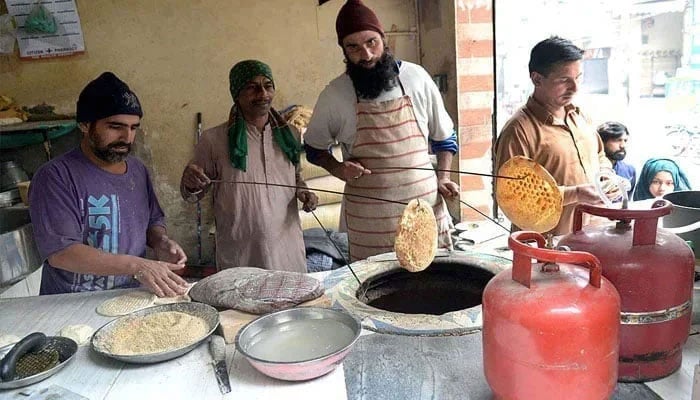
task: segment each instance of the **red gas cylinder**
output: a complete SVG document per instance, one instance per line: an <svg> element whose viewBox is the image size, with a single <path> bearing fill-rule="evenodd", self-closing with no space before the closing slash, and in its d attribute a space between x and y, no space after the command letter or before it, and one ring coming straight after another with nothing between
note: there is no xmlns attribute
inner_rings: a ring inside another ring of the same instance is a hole
<svg viewBox="0 0 700 400"><path fill-rule="evenodd" d="M688 337L691 321L691 311L694 270L694 256L690 248L681 238L661 228L657 228L659 218L672 212L672 204L665 200L659 200L648 210L613 209L583 204L577 206L574 216L574 231L559 241L559 246L567 246L574 250L592 253L601 261L604 276L612 282L620 294L622 303L621 315L619 381L640 382L658 379L671 374L681 366L682 348ZM616 225L582 227L582 216L584 212L618 221Z"/></svg>
<svg viewBox="0 0 700 400"><path fill-rule="evenodd" d="M608 399L616 386L619 332L620 297L611 283L601 276L601 264L593 255L582 252L557 251L543 248L546 240L536 232L515 232L509 239L509 245L513 252L513 268L500 273L487 284L483 294L483 356L485 376L497 399L517 400L576 399ZM538 248L532 247L522 241L537 240Z"/></svg>

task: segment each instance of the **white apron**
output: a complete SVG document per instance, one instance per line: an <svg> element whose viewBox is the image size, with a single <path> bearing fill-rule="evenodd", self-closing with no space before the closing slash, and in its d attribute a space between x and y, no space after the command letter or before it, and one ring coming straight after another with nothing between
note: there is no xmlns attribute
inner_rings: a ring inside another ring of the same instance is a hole
<svg viewBox="0 0 700 400"><path fill-rule="evenodd" d="M356 261L374 255L393 251L394 242L399 219L405 207L401 204L351 196L357 194L406 203L413 199L420 198L433 205L438 227L438 247L453 248L449 232L452 225L450 217L442 197L439 193L436 173L432 170L397 170L373 169L380 167L412 167L433 168L429 157L427 139L420 130L414 112L411 98L404 93L404 97L382 102L357 102L357 133L350 152L353 160L359 162L373 173L346 182L344 201L344 220L347 231L351 261Z"/></svg>

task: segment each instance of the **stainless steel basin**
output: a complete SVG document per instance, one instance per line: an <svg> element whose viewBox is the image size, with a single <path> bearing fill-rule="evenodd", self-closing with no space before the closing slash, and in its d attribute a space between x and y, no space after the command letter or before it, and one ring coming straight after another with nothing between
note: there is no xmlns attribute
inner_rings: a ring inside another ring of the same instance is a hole
<svg viewBox="0 0 700 400"><path fill-rule="evenodd" d="M30 218L28 208L19 206L0 208L0 291L19 281L40 267L42 261L37 249Z"/></svg>

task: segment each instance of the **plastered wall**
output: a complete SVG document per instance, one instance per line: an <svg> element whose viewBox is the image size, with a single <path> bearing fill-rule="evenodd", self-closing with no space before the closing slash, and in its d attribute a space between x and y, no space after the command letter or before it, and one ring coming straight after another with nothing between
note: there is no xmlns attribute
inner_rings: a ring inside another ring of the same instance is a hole
<svg viewBox="0 0 700 400"><path fill-rule="evenodd" d="M21 62L14 56L0 58L0 93L12 96L21 106L46 102L55 106L57 112L73 112L78 94L87 82L106 70L111 70L130 85L140 98L145 112L136 154L144 160L151 171L158 196L168 218L170 234L182 244L192 260L195 246L195 207L181 200L178 190L181 173L192 152L195 140L195 114L202 111L205 129L225 121L232 103L228 90L228 71L235 62L249 58L261 59L271 65L278 86L274 106L280 109L293 104L313 106L319 93L328 82L343 71L342 53L337 44L334 25L337 12L344 0L333 0L319 7L317 0L168 0L150 1L128 0L77 0L86 46L86 54L65 58ZM365 0L366 4L376 11L386 30L406 31L416 27L416 8L413 0ZM396 55L406 60L419 61L414 36L394 35L393 40ZM205 258L211 259L211 239L206 234L212 222L207 200L203 205Z"/></svg>

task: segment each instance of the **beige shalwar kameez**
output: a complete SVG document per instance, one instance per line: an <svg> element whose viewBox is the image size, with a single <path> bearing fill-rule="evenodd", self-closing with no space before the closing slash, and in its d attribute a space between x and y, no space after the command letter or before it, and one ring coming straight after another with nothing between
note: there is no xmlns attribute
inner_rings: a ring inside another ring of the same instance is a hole
<svg viewBox="0 0 700 400"><path fill-rule="evenodd" d="M291 185L304 184L299 177L299 172L274 140L270 126L266 125L262 134L252 124L247 124L247 141L248 147L247 172L233 167L229 158L228 122L204 132L196 148L193 163L201 166L209 179L225 181L212 184L214 213L216 225L216 261L218 270L235 267L257 267L273 270L306 272L305 250L299 216L295 189L279 187L226 182L255 182Z"/></svg>

